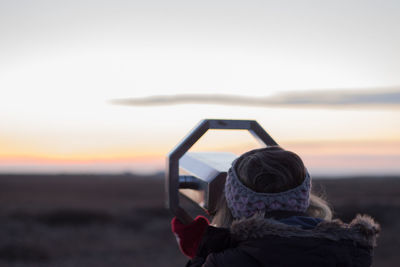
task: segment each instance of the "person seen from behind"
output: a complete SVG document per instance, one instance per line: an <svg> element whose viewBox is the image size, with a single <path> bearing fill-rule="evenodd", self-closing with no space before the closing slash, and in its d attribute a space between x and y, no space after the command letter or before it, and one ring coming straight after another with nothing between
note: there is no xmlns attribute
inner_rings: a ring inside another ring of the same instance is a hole
<svg viewBox="0 0 400 267"><path fill-rule="evenodd" d="M198 267L275 266L324 266L363 267L372 265L373 253L380 227L372 218L366 215L357 215L348 225L337 219L332 220L332 212L325 201L311 193L311 178L299 156L278 146L270 146L265 148L257 149L245 153L235 160L228 172L223 196L221 196L219 207L210 225L206 217L198 216L192 223L185 225L175 217L172 221L172 230L178 238L181 251L191 259L186 266L191 267Z"/></svg>

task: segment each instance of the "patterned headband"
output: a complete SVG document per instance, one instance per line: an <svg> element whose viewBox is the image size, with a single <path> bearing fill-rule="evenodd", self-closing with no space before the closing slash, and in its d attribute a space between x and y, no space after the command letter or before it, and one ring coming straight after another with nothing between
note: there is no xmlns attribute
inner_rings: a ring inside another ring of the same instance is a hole
<svg viewBox="0 0 400 267"><path fill-rule="evenodd" d="M250 217L258 212L268 212L277 210L284 211L290 211L305 212L309 205L309 197L311 186L311 178L308 172L306 170L306 175L302 184L294 188L283 192L275 193L262 193L256 192L245 186L238 178L235 168L236 159L232 164L232 167L229 169L225 185L225 195L227 202L227 204L234 218L237 219L245 217Z"/></svg>

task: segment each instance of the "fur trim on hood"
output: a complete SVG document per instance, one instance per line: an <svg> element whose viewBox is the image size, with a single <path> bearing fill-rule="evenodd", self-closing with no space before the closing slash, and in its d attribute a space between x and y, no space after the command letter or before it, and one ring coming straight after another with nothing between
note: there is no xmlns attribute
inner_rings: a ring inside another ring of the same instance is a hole
<svg viewBox="0 0 400 267"><path fill-rule="evenodd" d="M338 219L330 221L324 221L320 223L313 229L307 230L297 226L288 225L273 219L264 218L264 214L260 213L248 218L237 220L232 223L231 232L235 238L241 241L249 239L259 239L269 235L284 237L303 237L322 238L335 241L344 240L352 240L361 245L375 247L376 245L376 240L380 231L380 225L374 221L374 219L367 215L357 215L355 219L353 219L351 223L347 224Z"/></svg>

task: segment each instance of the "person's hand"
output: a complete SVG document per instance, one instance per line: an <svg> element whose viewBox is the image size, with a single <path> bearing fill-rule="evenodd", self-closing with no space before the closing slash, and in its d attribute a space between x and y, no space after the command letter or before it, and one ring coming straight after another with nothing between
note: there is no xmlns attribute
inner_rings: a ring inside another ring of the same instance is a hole
<svg viewBox="0 0 400 267"><path fill-rule="evenodd" d="M203 216L197 216L192 222L188 224L184 224L176 217L173 218L171 222L172 232L176 235L177 239L180 249L182 253L190 258L195 257L199 245L202 239L203 235L205 231L209 225L209 222L207 218Z"/></svg>

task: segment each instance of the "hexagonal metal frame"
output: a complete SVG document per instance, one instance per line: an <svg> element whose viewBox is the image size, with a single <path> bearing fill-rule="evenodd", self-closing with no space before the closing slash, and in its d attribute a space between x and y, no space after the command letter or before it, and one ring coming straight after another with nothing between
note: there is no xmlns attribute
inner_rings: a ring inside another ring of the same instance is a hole
<svg viewBox="0 0 400 267"><path fill-rule="evenodd" d="M179 160L209 129L236 130L247 130L262 144L269 146L278 145L269 134L254 120L232 120L210 119L201 120L197 126L192 129L186 137L168 154L166 162L166 177L165 181L166 203L167 208L176 216L182 220L182 222L189 222L190 218L186 212L180 207L179 202Z"/></svg>

